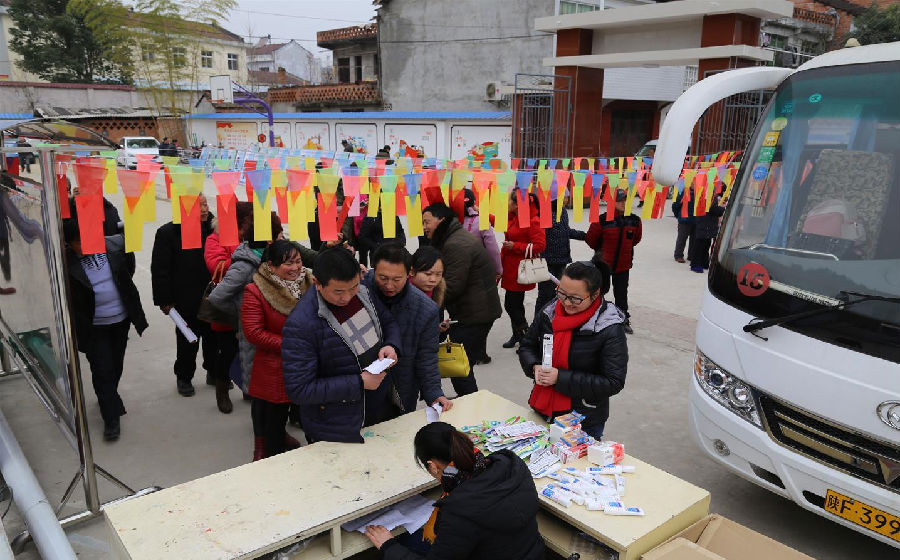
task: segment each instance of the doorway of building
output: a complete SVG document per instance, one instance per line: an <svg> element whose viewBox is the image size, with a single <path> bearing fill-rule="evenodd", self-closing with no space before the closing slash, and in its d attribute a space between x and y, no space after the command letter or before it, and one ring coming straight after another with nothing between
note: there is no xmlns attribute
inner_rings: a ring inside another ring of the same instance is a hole
<svg viewBox="0 0 900 560"><path fill-rule="evenodd" d="M622 109L612 111L610 121L610 150L608 155L615 157L633 155L652 137L654 111L647 109Z"/></svg>

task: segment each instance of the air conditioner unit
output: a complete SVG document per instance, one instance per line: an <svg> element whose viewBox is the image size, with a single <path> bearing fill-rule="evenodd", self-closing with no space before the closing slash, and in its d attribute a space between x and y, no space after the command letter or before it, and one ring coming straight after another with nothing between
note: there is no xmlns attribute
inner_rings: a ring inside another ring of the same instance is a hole
<svg viewBox="0 0 900 560"><path fill-rule="evenodd" d="M485 90L485 101L502 101L501 85L499 82L487 82Z"/></svg>

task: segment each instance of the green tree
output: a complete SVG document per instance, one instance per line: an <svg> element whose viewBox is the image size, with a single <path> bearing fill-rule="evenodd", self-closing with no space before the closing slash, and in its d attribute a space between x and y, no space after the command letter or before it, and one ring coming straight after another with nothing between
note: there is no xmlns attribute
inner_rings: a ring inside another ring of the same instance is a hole
<svg viewBox="0 0 900 560"><path fill-rule="evenodd" d="M130 47L119 32L99 35L85 22L85 15L97 17L98 13L86 14L67 10L68 0L12 0L8 10L13 23L9 47L23 58L16 64L22 69L52 82L111 83L130 83L133 68L129 54Z"/></svg>
<svg viewBox="0 0 900 560"><path fill-rule="evenodd" d="M900 5L894 3L880 10L874 1L868 9L853 20L853 29L844 37L843 42L851 38L855 38L863 45L900 41Z"/></svg>

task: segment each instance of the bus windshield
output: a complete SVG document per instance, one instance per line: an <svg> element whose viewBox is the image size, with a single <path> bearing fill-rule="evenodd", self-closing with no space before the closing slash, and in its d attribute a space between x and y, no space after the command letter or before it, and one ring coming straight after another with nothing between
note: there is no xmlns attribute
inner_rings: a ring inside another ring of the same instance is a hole
<svg viewBox="0 0 900 560"><path fill-rule="evenodd" d="M710 289L717 297L755 316L770 319L830 306L864 296L900 297L900 148L900 61L810 69L793 75L779 87L747 150L731 199L710 279ZM783 324L784 328L900 364L900 305L892 301L868 301L842 309Z"/></svg>

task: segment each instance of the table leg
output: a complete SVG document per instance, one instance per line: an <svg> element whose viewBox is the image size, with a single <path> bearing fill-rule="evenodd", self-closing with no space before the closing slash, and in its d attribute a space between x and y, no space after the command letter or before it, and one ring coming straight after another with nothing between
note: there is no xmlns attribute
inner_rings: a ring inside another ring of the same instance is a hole
<svg viewBox="0 0 900 560"><path fill-rule="evenodd" d="M336 558L341 558L342 551L341 534L341 526L336 526L331 529L331 533L330 537L331 547L332 556Z"/></svg>

